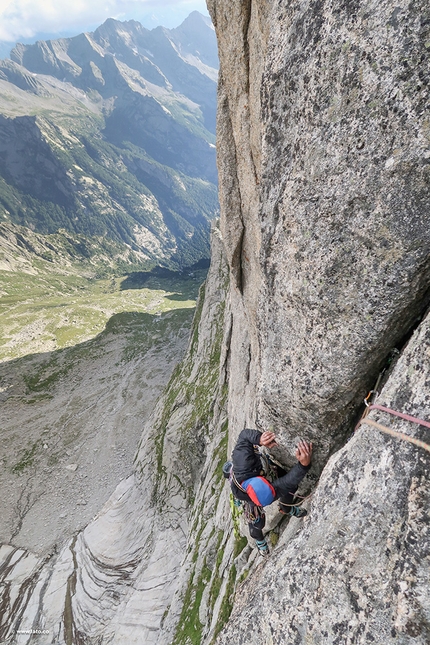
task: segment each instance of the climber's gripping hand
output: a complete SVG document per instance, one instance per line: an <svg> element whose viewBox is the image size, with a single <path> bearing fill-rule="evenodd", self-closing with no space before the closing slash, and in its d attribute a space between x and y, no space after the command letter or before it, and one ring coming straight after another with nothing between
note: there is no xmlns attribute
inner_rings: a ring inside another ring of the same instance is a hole
<svg viewBox="0 0 430 645"><path fill-rule="evenodd" d="M295 455L298 461L304 466L309 466L311 462L312 456L312 447L313 449L312 443L301 440L298 444Z"/></svg>
<svg viewBox="0 0 430 645"><path fill-rule="evenodd" d="M274 433L269 431L265 431L267 432L263 432L260 438L260 445L269 448L271 448L277 445L276 437Z"/></svg>

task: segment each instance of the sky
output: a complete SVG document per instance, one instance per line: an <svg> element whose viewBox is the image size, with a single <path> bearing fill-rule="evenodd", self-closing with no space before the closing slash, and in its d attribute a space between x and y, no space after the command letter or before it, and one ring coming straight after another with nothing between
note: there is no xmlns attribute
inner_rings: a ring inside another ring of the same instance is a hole
<svg viewBox="0 0 430 645"><path fill-rule="evenodd" d="M38 38L43 39L74 35L87 31L92 31L100 25L108 18L114 18L120 20L137 20L149 29L161 24L169 28L178 26L192 11L197 10L208 16L205 0L0 0L0 39L3 43L34 42Z"/></svg>

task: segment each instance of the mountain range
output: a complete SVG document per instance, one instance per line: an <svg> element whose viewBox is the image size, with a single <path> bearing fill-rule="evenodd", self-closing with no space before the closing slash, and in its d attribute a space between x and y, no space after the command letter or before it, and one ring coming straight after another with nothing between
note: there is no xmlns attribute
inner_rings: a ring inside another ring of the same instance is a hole
<svg viewBox="0 0 430 645"><path fill-rule="evenodd" d="M20 227L28 227L38 234L51 235L61 231L88 241L87 248L97 248L96 240L109 243L117 262L150 267L159 264L173 268L188 266L209 256L208 233L211 221L218 212L215 143L216 88L218 60L215 34L210 20L194 11L178 28L148 30L136 21L121 22L110 19L93 32L56 40L40 41L32 45L17 44L11 51L10 58L0 61L0 222L22 234Z"/></svg>

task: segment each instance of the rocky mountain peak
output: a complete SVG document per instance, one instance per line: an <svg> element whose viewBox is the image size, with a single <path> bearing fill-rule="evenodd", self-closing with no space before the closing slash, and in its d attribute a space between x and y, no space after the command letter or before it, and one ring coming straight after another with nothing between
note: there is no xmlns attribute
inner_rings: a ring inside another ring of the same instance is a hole
<svg viewBox="0 0 430 645"><path fill-rule="evenodd" d="M204 16L197 11L194 11L187 17L179 27L171 30L172 37L183 55L191 55L202 61L206 65L212 68L218 69L218 53L216 41L213 38L214 28L210 19Z"/></svg>
<svg viewBox="0 0 430 645"><path fill-rule="evenodd" d="M110 19L93 32L56 40L40 41L32 45L19 44L11 51L11 60L0 61L0 110L10 119L1 122L4 135L0 174L5 182L0 194L5 193L3 217L21 225L31 221L38 232L53 233L57 226L67 227L76 233L105 234L132 246L133 250L155 261L153 251L141 249L142 239L162 235L160 260L171 258L182 248L194 247L184 265L189 265L209 254L208 241L209 223L217 211L215 148L215 126L217 61L210 55L216 48L215 33L199 15L192 17L193 30L188 30L187 47L180 45L180 32L164 29L147 30L139 22ZM43 111L44 118L36 123L40 133L39 139L48 145L26 149L18 139L23 127L13 126L12 120ZM43 191L37 189L41 182L36 179L40 156L47 155L58 179ZM26 219L16 205L29 197L31 206L26 208ZM119 226L115 214L118 207L124 219ZM205 48L199 39L199 29L205 32ZM88 201L88 191L99 193ZM18 181L20 173L30 181ZM210 58L215 67L207 65Z"/></svg>

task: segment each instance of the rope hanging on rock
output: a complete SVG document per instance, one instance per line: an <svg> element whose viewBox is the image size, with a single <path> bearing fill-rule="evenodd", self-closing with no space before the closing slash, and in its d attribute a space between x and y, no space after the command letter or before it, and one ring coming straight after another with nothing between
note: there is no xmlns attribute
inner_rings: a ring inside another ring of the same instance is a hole
<svg viewBox="0 0 430 645"><path fill-rule="evenodd" d="M302 505L302 504L313 496L314 492L314 491L312 492L306 496L296 495L298 494L292 494L297 500L299 500L294 503L290 504L282 502L279 499L278 501L280 505L288 507L298 507Z"/></svg>
<svg viewBox="0 0 430 645"><path fill-rule="evenodd" d="M376 409L401 418L408 421L430 428L430 422L426 421L410 415L393 410L384 406L379 405L375 404L370 404L372 405L368 405L368 410Z"/></svg>
<svg viewBox="0 0 430 645"><path fill-rule="evenodd" d="M357 427L360 425L365 424L375 427L381 431L406 441L424 449L430 452L430 445L425 443L425 442L415 438L393 430L374 421L366 418L363 418L359 423Z"/></svg>
<svg viewBox="0 0 430 645"><path fill-rule="evenodd" d="M430 422L418 418L404 413L399 412L390 408L372 403L371 405L367 402L373 392L377 396L378 393L372 390L368 395L364 401L367 408L362 418L357 425L356 430L361 424L366 424L374 427L385 433L413 444L430 452L430 445L423 441L410 436L387 427L375 421L368 419L367 416L372 409L378 410L403 419L416 424L430 428Z"/></svg>

